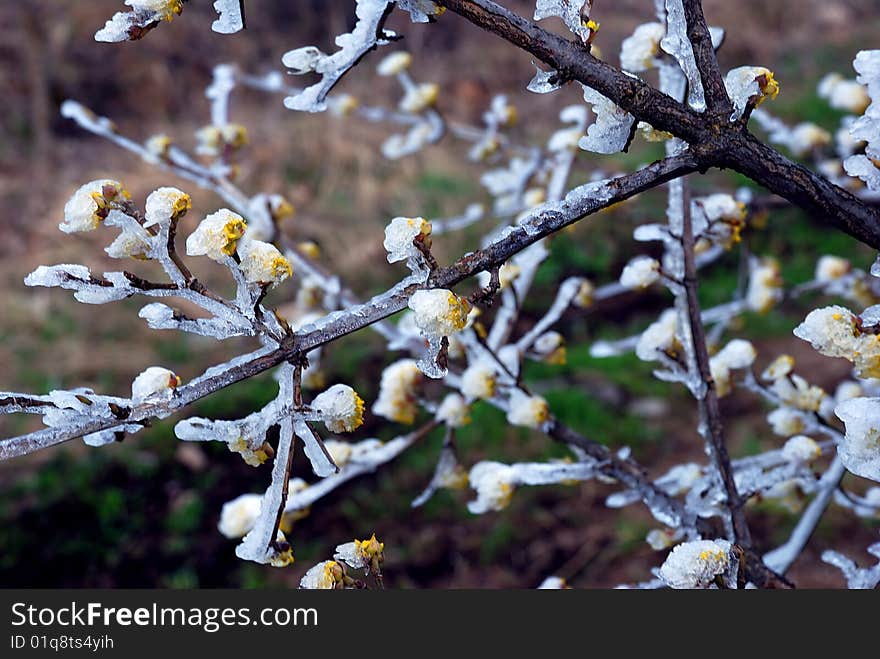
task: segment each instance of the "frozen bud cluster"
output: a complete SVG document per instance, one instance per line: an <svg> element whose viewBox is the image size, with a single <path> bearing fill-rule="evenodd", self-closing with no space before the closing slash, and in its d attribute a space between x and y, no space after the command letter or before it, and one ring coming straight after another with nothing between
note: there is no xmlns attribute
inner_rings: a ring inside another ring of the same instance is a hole
<svg viewBox="0 0 880 659"><path fill-rule="evenodd" d="M709 587L717 577L726 577L731 564L730 543L724 540L699 540L679 544L670 553L659 570L659 577L672 589L696 589Z"/></svg>
<svg viewBox="0 0 880 659"><path fill-rule="evenodd" d="M66 233L89 231L96 229L101 221L106 218L110 211L110 204L119 200L126 200L130 198L129 194L120 182L107 179L102 179L89 182L80 187L66 203L64 209L64 221L59 225L59 229Z"/></svg>
<svg viewBox="0 0 880 659"><path fill-rule="evenodd" d="M801 410L814 412L819 410L826 393L821 387L811 385L799 375L792 374L786 377L777 378L773 383L771 389L778 397L783 404Z"/></svg>
<svg viewBox="0 0 880 659"><path fill-rule="evenodd" d="M374 533L368 540L357 540L337 546L334 555L334 559L345 563L351 567L357 569L363 568L372 573L379 573L381 564L384 560L384 543L378 541Z"/></svg>
<svg viewBox="0 0 880 659"><path fill-rule="evenodd" d="M161 367L154 366L148 368L138 375L132 383L132 398L135 400L142 400L153 397L170 397L181 382L180 378L171 371Z"/></svg>
<svg viewBox="0 0 880 659"><path fill-rule="evenodd" d="M497 377L495 370L486 362L477 362L472 364L462 373L460 381L460 389L462 394L469 399L489 399L494 396Z"/></svg>
<svg viewBox="0 0 880 659"><path fill-rule="evenodd" d="M364 408L364 402L354 389L347 385L341 384L336 384L315 397L311 406L320 413L323 421L329 431L337 433L352 432L363 424Z"/></svg>
<svg viewBox="0 0 880 659"><path fill-rule="evenodd" d="M771 71L765 67L744 66L730 70L725 78L725 87L734 106L734 114L730 117L732 121L740 118L745 112L748 107L757 107L768 98L772 100L776 98L779 92L779 85Z"/></svg>
<svg viewBox="0 0 880 659"><path fill-rule="evenodd" d="M782 449L782 456L790 462L797 463L808 463L816 459L821 456L821 448L817 442L811 438L804 435L797 435L787 440Z"/></svg>
<svg viewBox="0 0 880 659"><path fill-rule="evenodd" d="M426 336L435 337L449 336L464 329L467 324L471 305L467 300L446 289L419 289L409 299L408 306L414 313L414 321L416 325Z"/></svg>
<svg viewBox="0 0 880 659"><path fill-rule="evenodd" d="M858 378L880 377L880 334L862 331L860 319L847 309L840 306L830 306L811 311L806 318L794 331L795 336L809 342L818 351L825 356L846 358L854 364Z"/></svg>
<svg viewBox="0 0 880 659"><path fill-rule="evenodd" d="M411 64L412 60L411 54L405 51L398 51L388 55L381 60L375 69L380 76L395 76L407 70Z"/></svg>
<svg viewBox="0 0 880 659"><path fill-rule="evenodd" d="M677 327L677 312L673 309L668 309L661 313L659 319L650 325L640 336L636 346L636 354L642 361L655 361L659 359L661 353L673 358L680 354L682 347L676 335Z"/></svg>
<svg viewBox="0 0 880 659"><path fill-rule="evenodd" d="M655 22L639 25L631 35L622 41L620 55L620 64L622 69L635 73L642 72L655 67L657 58L660 53L660 41L664 37L666 30L663 24Z"/></svg>
<svg viewBox="0 0 880 659"><path fill-rule="evenodd" d="M404 359L393 363L384 369L381 377L379 395L372 408L373 413L392 421L407 424L413 424L418 409L417 404L418 399L417 388L424 378L415 361L410 359Z"/></svg>
<svg viewBox="0 0 880 659"><path fill-rule="evenodd" d="M853 79L847 79L838 73L829 73L818 82L817 92L820 97L826 99L833 108L857 115L861 115L866 109L870 103L871 99L866 88Z"/></svg>
<svg viewBox="0 0 880 659"><path fill-rule="evenodd" d="M241 270L248 282L274 286L280 283L292 275L292 267L287 259L273 244L253 239L246 239L241 241L238 247ZM220 252L225 253L222 248Z"/></svg>
<svg viewBox="0 0 880 659"><path fill-rule="evenodd" d="M435 417L438 421L445 423L448 427L460 427L471 422L470 413L470 409L464 398L459 394L453 392L446 395L437 410Z"/></svg>
<svg viewBox="0 0 880 659"><path fill-rule="evenodd" d="M854 474L880 482L880 398L863 397L861 398L852 398L841 403L835 408L835 413L845 424L845 437L838 447L838 453L845 467Z"/></svg>
<svg viewBox="0 0 880 659"><path fill-rule="evenodd" d="M225 503L222 507L218 529L223 536L230 539L242 538L251 531L260 515L262 496L255 494L245 494Z"/></svg>
<svg viewBox="0 0 880 659"><path fill-rule="evenodd" d="M564 337L558 332L554 331L550 331L539 336L534 342L531 349L545 362L550 364L561 365L566 363L567 357L567 351Z"/></svg>
<svg viewBox="0 0 880 659"><path fill-rule="evenodd" d="M270 457L269 448L269 444L265 443L256 448L252 447L247 440L241 437L228 440L227 446L230 452L239 454L243 461L248 465L252 467L257 467L265 463Z"/></svg>
<svg viewBox="0 0 880 659"><path fill-rule="evenodd" d="M161 226L172 221L176 221L192 208L191 198L188 194L174 187L161 187L152 192L146 199L145 208L145 227L157 225Z"/></svg>
<svg viewBox="0 0 880 659"><path fill-rule="evenodd" d="M767 416L767 420L775 434L780 436L787 437L796 435L804 431L806 426L804 421L803 414L797 410L784 406L770 412Z"/></svg>
<svg viewBox="0 0 880 659"><path fill-rule="evenodd" d="M780 273L779 265L773 258L762 258L754 261L751 266L750 278L746 296L746 302L750 310L761 313L765 313L781 300L783 295L782 281Z"/></svg>
<svg viewBox="0 0 880 659"><path fill-rule="evenodd" d="M538 429L549 419L550 413L548 403L543 397L536 395L529 395L515 388L511 393L508 403L507 421L513 425Z"/></svg>
<svg viewBox="0 0 880 659"><path fill-rule="evenodd" d="M728 343L725 347L710 359L711 374L715 384L718 396L723 396L731 391L731 371L748 368L754 361L757 355L754 346L748 341L737 338Z"/></svg>
<svg viewBox="0 0 880 659"><path fill-rule="evenodd" d="M631 289L641 289L646 288L656 282L660 276L660 265L657 260L646 256L638 256L631 260L623 269L620 279L620 283L625 287Z"/></svg>
<svg viewBox="0 0 880 659"><path fill-rule="evenodd" d="M772 361L761 374L762 379L774 381L787 375L791 372L794 366L794 358L784 353Z"/></svg>
<svg viewBox="0 0 880 659"><path fill-rule="evenodd" d="M300 589L335 589L343 587L344 571L342 566L337 561L331 560L321 562L309 569L301 579L300 584Z"/></svg>
<svg viewBox="0 0 880 659"><path fill-rule="evenodd" d="M246 228L246 224L241 216L227 209L221 209L202 220L193 233L189 235L186 241L186 253L190 256L206 255L213 260L221 262L236 252L238 243L244 234Z"/></svg>

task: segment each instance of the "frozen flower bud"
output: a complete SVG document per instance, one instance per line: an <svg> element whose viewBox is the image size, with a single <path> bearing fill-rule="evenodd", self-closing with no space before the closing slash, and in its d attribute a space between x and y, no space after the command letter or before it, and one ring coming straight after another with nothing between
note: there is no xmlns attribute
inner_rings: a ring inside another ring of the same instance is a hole
<svg viewBox="0 0 880 659"><path fill-rule="evenodd" d="M154 12L160 20L171 21L176 15L180 15L183 9L182 5L185 0L125 0L125 4L136 10Z"/></svg>
<svg viewBox="0 0 880 659"><path fill-rule="evenodd" d="M222 505L218 529L223 536L230 539L242 538L251 531L260 515L262 496L255 494L244 494Z"/></svg>
<svg viewBox="0 0 880 659"><path fill-rule="evenodd" d="M792 370L794 366L794 358L784 353L771 362L761 374L761 379L772 381L783 377L789 374Z"/></svg>
<svg viewBox="0 0 880 659"><path fill-rule="evenodd" d="M880 335L862 332L860 328L860 319L847 309L840 306L830 306L811 311L806 318L794 331L795 336L809 342L817 351L826 356L846 358L854 364L857 376L864 378L880 376Z"/></svg>
<svg viewBox="0 0 880 659"><path fill-rule="evenodd" d="M501 463L488 461L481 461L474 465L469 472L469 482L471 486L477 493L477 499L467 503L470 512L474 514L480 514L490 511L499 511L505 508L509 504L513 494L515 477L514 469L507 465Z"/></svg>
<svg viewBox="0 0 880 659"><path fill-rule="evenodd" d="M220 155L225 147L236 149L245 145L249 139L246 127L240 124L225 124L223 125L210 125L203 127L196 132L197 145L196 152L201 155L212 156Z"/></svg>
<svg viewBox="0 0 880 659"><path fill-rule="evenodd" d="M161 187L152 192L146 199L145 208L145 219L144 226L162 225L171 221L176 221L192 208L191 197L184 192L174 187Z"/></svg>
<svg viewBox="0 0 880 659"><path fill-rule="evenodd" d="M497 376L493 368L484 362L477 362L472 364L462 373L460 381L460 391L467 399L489 399L494 396Z"/></svg>
<svg viewBox="0 0 880 659"><path fill-rule="evenodd" d="M565 579L555 576L546 577L536 589L568 589Z"/></svg>
<svg viewBox="0 0 880 659"><path fill-rule="evenodd" d="M468 424L471 420L469 407L462 396L456 393L449 393L443 400L437 410L435 418L450 427L455 428Z"/></svg>
<svg viewBox="0 0 880 659"><path fill-rule="evenodd" d="M321 562L309 569L301 579L300 584L300 589L335 589L343 587L344 572L342 567L338 562L331 560Z"/></svg>
<svg viewBox="0 0 880 659"><path fill-rule="evenodd" d="M710 359L710 371L715 384L718 397L724 396L731 391L731 376L730 371L748 368L754 361L757 355L756 351L750 342L740 339L733 339L725 347Z"/></svg>
<svg viewBox="0 0 880 659"><path fill-rule="evenodd" d="M578 290L573 300L574 306L581 308L586 308L592 305L595 291L595 287L592 282L584 278L580 283Z"/></svg>
<svg viewBox="0 0 880 659"><path fill-rule="evenodd" d="M642 361L656 361L659 357L659 353L663 353L673 358L677 356L681 349L681 345L676 336L677 324L677 312L673 309L667 309L661 314L659 319L649 326L640 336L636 346L636 354Z"/></svg>
<svg viewBox="0 0 880 659"><path fill-rule="evenodd" d="M768 98L772 100L776 98L779 92L779 85L771 71L763 67L745 66L730 70L725 78L725 86L736 111L730 119L735 120L741 117L748 106L757 107Z"/></svg>
<svg viewBox="0 0 880 659"><path fill-rule="evenodd" d="M680 530L662 529L652 529L646 536L646 541L651 548L656 551L661 551L670 548L681 538L682 534Z"/></svg>
<svg viewBox="0 0 880 659"><path fill-rule="evenodd" d="M431 107L436 103L439 95L439 86L435 83L421 83L407 90L404 96L399 103L399 108L404 112L414 114L418 114Z"/></svg>
<svg viewBox="0 0 880 659"><path fill-rule="evenodd" d="M662 478L662 487L663 491L672 496L678 496L691 490L694 485L702 478L703 472L699 464L690 462L672 467Z"/></svg>
<svg viewBox="0 0 880 659"><path fill-rule="evenodd" d="M631 35L622 41L620 55L620 64L622 69L635 73L641 72L653 68L656 64L656 60L660 52L660 41L665 35L665 26L660 23L654 22L639 25Z"/></svg>
<svg viewBox="0 0 880 659"><path fill-rule="evenodd" d="M554 331L550 331L541 335L537 338L532 346L532 350L538 355L540 355L543 361L550 364L561 365L566 363L567 354L564 336L559 333Z"/></svg>
<svg viewBox="0 0 880 659"><path fill-rule="evenodd" d="M244 462L251 467L257 467L265 463L271 456L271 448L268 443L264 443L256 449L252 448L250 444L243 437L239 437L228 442L227 447L230 452L239 454Z"/></svg>
<svg viewBox="0 0 880 659"><path fill-rule="evenodd" d="M354 113L360 105L360 101L354 96L350 94L339 94L329 106L331 114L336 117L347 117Z"/></svg>
<svg viewBox="0 0 880 659"><path fill-rule="evenodd" d="M804 435L797 435L787 440L782 449L782 456L790 462L797 463L808 463L816 459L821 456L821 448L817 442L811 438Z"/></svg>
<svg viewBox="0 0 880 659"><path fill-rule="evenodd" d="M765 313L781 300L783 293L779 265L774 259L764 258L753 262L751 269L749 283L746 295L746 303L750 309L759 313Z"/></svg>
<svg viewBox="0 0 880 659"><path fill-rule="evenodd" d="M802 433L805 429L805 424L803 418L802 413L794 409L787 407L781 407L770 412L767 417L767 420L775 434L780 436L787 437L793 436Z"/></svg>
<svg viewBox="0 0 880 659"><path fill-rule="evenodd" d="M538 429L549 419L550 414L549 407L545 399L540 396L526 394L515 388L511 393L509 400L509 407L506 418L510 424Z"/></svg>
<svg viewBox="0 0 880 659"><path fill-rule="evenodd" d="M292 268L289 262L273 244L257 240L241 240L238 249L240 260L240 268L248 282L274 286L280 283L292 275Z"/></svg>
<svg viewBox="0 0 880 659"><path fill-rule="evenodd" d="M154 366L148 368L137 376L132 384L132 398L137 401L146 399L155 396L170 397L181 381L179 377L169 370L161 367Z"/></svg>
<svg viewBox="0 0 880 659"><path fill-rule="evenodd" d="M843 78L840 74L832 73L822 78L818 84L817 91L819 96L826 99L833 108L857 115L862 115L869 105L871 100L866 88L855 80Z"/></svg>
<svg viewBox="0 0 880 659"><path fill-rule="evenodd" d="M306 74L314 70L320 60L327 56L321 50L313 46L306 46L300 48L288 51L282 56L282 64L289 69L291 69L290 73L294 75L301 75Z"/></svg>
<svg viewBox="0 0 880 659"><path fill-rule="evenodd" d="M674 136L669 132L656 129L648 123L640 120L637 125L637 129L644 140L648 142L654 143L666 141L672 139Z"/></svg>
<svg viewBox="0 0 880 659"><path fill-rule="evenodd" d="M851 263L846 259L831 255L823 255L818 259L815 272L815 279L820 282L827 283L837 280L849 273L851 269Z"/></svg>
<svg viewBox="0 0 880 659"><path fill-rule="evenodd" d="M422 382L423 376L415 361L410 359L404 359L393 363L384 369L381 377L379 395L372 408L374 414L399 423L410 424L414 422L417 411L417 387Z"/></svg>
<svg viewBox="0 0 880 659"><path fill-rule="evenodd" d="M511 126L516 122L518 115L516 107L509 103L506 95L497 95L492 100L489 112L495 119L499 126Z"/></svg>
<svg viewBox="0 0 880 659"><path fill-rule="evenodd" d="M102 179L89 182L80 187L66 203L64 209L64 221L59 225L59 229L66 233L89 231L96 229L101 221L106 218L109 213L111 203L118 200L126 200L131 197L120 182L107 179Z"/></svg>
<svg viewBox="0 0 880 659"><path fill-rule="evenodd" d="M646 256L638 256L631 260L624 268L620 277L620 283L625 287L631 289L642 289L647 287L658 281L660 274L660 265L657 260Z"/></svg>
<svg viewBox="0 0 880 659"><path fill-rule="evenodd" d="M571 151L576 151L580 140L584 135L583 130L578 127L561 129L553 133L549 139L547 145L547 149L552 152Z"/></svg>
<svg viewBox="0 0 880 659"><path fill-rule="evenodd" d="M793 128L787 144L795 156L802 156L831 143L832 138L831 134L815 124L808 122L803 122Z"/></svg>
<svg viewBox="0 0 880 659"><path fill-rule="evenodd" d="M220 209L219 211L207 216L187 239L186 244L186 253L190 256L196 256L205 255L215 261L222 262L228 257L235 253L239 240L244 235L246 224L241 216L227 209Z"/></svg>
<svg viewBox="0 0 880 659"><path fill-rule="evenodd" d="M309 259L316 260L321 257L321 249L317 242L311 241L302 241L296 245L297 250Z"/></svg>
<svg viewBox="0 0 880 659"><path fill-rule="evenodd" d="M364 408L363 400L350 386L342 384L336 384L314 398L312 405L321 415L328 430L335 433L352 432L363 424Z"/></svg>
<svg viewBox="0 0 880 659"><path fill-rule="evenodd" d="M345 563L354 569L365 568L374 573L379 573L381 564L384 560L384 543L378 541L374 533L371 538L364 540L357 540L337 546L334 555L334 559Z"/></svg>
<svg viewBox="0 0 880 659"><path fill-rule="evenodd" d="M385 228L385 237L383 245L388 254L387 259L389 263L393 263L415 257L421 258L421 255L413 243L418 238L426 247L430 248L431 223L422 218L395 217Z"/></svg>
<svg viewBox="0 0 880 659"><path fill-rule="evenodd" d="M294 562L294 558L291 545L288 543L284 533L279 529L277 532L275 541L271 549L268 558L268 563L273 567L286 567Z"/></svg>
<svg viewBox="0 0 880 659"><path fill-rule="evenodd" d="M377 73L381 76L394 76L399 74L406 70L410 67L412 60L411 54L405 51L397 51L385 56L379 63L376 68Z"/></svg>
<svg viewBox="0 0 880 659"><path fill-rule="evenodd" d="M117 237L109 246L105 248L105 252L112 258L132 258L142 260L148 259L152 250L152 246L144 234L133 230L129 230L129 227L124 227L122 232Z"/></svg>
<svg viewBox="0 0 880 659"><path fill-rule="evenodd" d="M660 578L672 589L690 589L707 588L715 579L726 575L731 563L730 543L724 540L699 540L679 544L670 552L659 571Z"/></svg>
<svg viewBox="0 0 880 659"><path fill-rule="evenodd" d="M439 337L451 335L465 328L472 305L465 299L458 296L446 289L421 289L412 294L408 303L409 308L414 312L414 321L418 328L427 336Z"/></svg>
<svg viewBox="0 0 880 659"><path fill-rule="evenodd" d="M169 151L173 143L173 141L170 136L163 134L158 134L150 137L145 141L144 146L151 161L156 161L168 159Z"/></svg>
<svg viewBox="0 0 880 659"><path fill-rule="evenodd" d="M845 423L845 438L838 446L838 453L844 466L853 473L868 479L880 482L880 398L866 398L852 398L841 403L835 408L835 414Z"/></svg>
<svg viewBox="0 0 880 659"><path fill-rule="evenodd" d="M351 459L353 452L352 444L344 441L328 439L323 442L330 456L339 469L343 469Z"/></svg>

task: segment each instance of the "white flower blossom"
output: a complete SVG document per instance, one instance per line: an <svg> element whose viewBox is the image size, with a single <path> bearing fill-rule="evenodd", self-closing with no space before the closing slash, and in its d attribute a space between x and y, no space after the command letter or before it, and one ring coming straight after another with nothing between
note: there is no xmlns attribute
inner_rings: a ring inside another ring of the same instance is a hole
<svg viewBox="0 0 880 659"><path fill-rule="evenodd" d="M273 244L253 239L245 239L240 241L237 248L240 258L240 268L248 282L274 286L280 283L292 275L292 267L287 259Z"/></svg>
<svg viewBox="0 0 880 659"><path fill-rule="evenodd" d="M404 112L414 114L418 114L431 107L436 103L439 95L439 86L435 83L421 83L409 89L408 89L399 104L399 108Z"/></svg>
<svg viewBox="0 0 880 659"><path fill-rule="evenodd" d="M242 538L251 531L260 515L262 496L255 494L244 494L222 505L218 529L224 537L232 539Z"/></svg>
<svg viewBox="0 0 880 659"><path fill-rule="evenodd" d="M64 221L59 225L59 229L66 233L89 231L96 229L101 221L108 215L111 203L119 199L127 200L130 196L121 183L117 181L106 179L92 181L81 186L66 203L64 209Z"/></svg>
<svg viewBox="0 0 880 659"><path fill-rule="evenodd" d="M816 459L821 456L821 448L817 442L808 436L802 435L797 435L787 440L782 449L782 456L790 462L797 463L808 463Z"/></svg>
<svg viewBox="0 0 880 659"><path fill-rule="evenodd" d="M751 310L761 313L765 313L781 300L783 295L782 282L778 263L774 259L768 258L754 260L751 266L749 283L746 295L746 303Z"/></svg>
<svg viewBox="0 0 880 659"><path fill-rule="evenodd" d="M328 430L335 433L352 432L363 424L364 402L352 387L342 384L336 384L315 397L312 403L312 407L319 411Z"/></svg>
<svg viewBox="0 0 880 659"><path fill-rule="evenodd" d="M471 308L470 302L446 289L419 289L409 299L408 306L414 313L414 320L416 325L426 336L433 337L449 336L465 328Z"/></svg>
<svg viewBox="0 0 880 659"><path fill-rule="evenodd" d="M172 220L176 220L183 216L192 206L190 196L176 187L160 187L154 191L147 197L145 205L145 218L144 227L166 224Z"/></svg>
<svg viewBox="0 0 880 659"><path fill-rule="evenodd" d="M470 409L463 397L455 392L446 395L437 410L435 417L438 421L445 423L448 427L460 427L470 423Z"/></svg>
<svg viewBox="0 0 880 659"><path fill-rule="evenodd" d="M624 268L620 277L620 284L629 289L641 289L646 288L660 279L660 265L657 260L646 256L637 256L628 262Z"/></svg>
<svg viewBox="0 0 880 659"><path fill-rule="evenodd" d="M509 423L513 425L539 429L548 419L550 415L549 406L543 397L536 395L529 395L515 388L511 393L509 400L509 406L506 418Z"/></svg>
<svg viewBox="0 0 880 659"><path fill-rule="evenodd" d="M640 336L636 346L636 354L642 361L657 361L660 353L665 353L673 357L681 351L681 345L676 335L677 327L677 312L673 309L668 309L661 313L659 319L650 325Z"/></svg>
<svg viewBox="0 0 880 659"><path fill-rule="evenodd" d="M407 424L413 424L418 409L417 404L417 388L423 377L415 361L410 359L404 359L393 363L384 369L381 376L379 395L372 408L373 413L392 421Z"/></svg>
<svg viewBox="0 0 880 659"><path fill-rule="evenodd" d="M494 396L497 377L495 370L488 364L484 362L477 362L472 364L462 373L460 381L460 388L461 392L466 398L473 399L489 399Z"/></svg>
<svg viewBox="0 0 880 659"><path fill-rule="evenodd" d="M724 540L698 540L679 544L670 552L659 571L660 578L670 587L676 589L689 589L708 588L717 577L726 577L731 563L730 543Z"/></svg>
<svg viewBox="0 0 880 659"><path fill-rule="evenodd" d="M850 262L846 259L831 255L823 255L818 259L814 276L816 280L823 283L827 283L838 280L850 272L851 268Z"/></svg>
<svg viewBox="0 0 880 659"><path fill-rule="evenodd" d="M411 54L405 51L396 51L384 57L379 63L376 68L376 72L381 76L394 76L408 69L412 62L412 58Z"/></svg>
<svg viewBox="0 0 880 659"><path fill-rule="evenodd" d="M135 400L143 400L155 396L170 397L174 391L180 384L180 378L171 371L161 367L154 366L148 368L138 375L132 383L132 398Z"/></svg>
<svg viewBox="0 0 880 659"><path fill-rule="evenodd" d="M317 564L308 570L302 578L300 582L300 588L312 590L315 589L334 589L341 586L343 578L343 570L339 563L332 560L328 560Z"/></svg>
<svg viewBox="0 0 880 659"><path fill-rule="evenodd" d="M666 32L665 25L656 22L639 25L631 35L622 41L620 55L620 64L622 69L635 73L645 71L654 67L660 51L660 42Z"/></svg>
<svg viewBox="0 0 880 659"><path fill-rule="evenodd" d="M222 262L236 251L238 243L244 234L246 228L246 224L241 216L227 209L221 209L202 220L193 233L189 235L186 241L186 253L190 256L206 255L214 261Z"/></svg>
<svg viewBox="0 0 880 659"><path fill-rule="evenodd" d="M872 480L880 482L880 398L863 397L852 398L841 403L835 408L835 413L845 424L845 438L838 446L838 454L845 467L854 474Z"/></svg>
<svg viewBox="0 0 880 659"><path fill-rule="evenodd" d="M750 105L756 107L768 98L775 99L779 92L779 85L771 71L763 67L753 66L743 66L731 70L725 77L725 86L734 107L734 112L730 120L739 119Z"/></svg>

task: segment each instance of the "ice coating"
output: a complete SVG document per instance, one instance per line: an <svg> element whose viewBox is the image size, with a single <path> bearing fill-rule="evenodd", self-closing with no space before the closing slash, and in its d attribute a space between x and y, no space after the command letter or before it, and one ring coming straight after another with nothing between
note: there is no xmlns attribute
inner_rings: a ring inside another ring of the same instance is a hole
<svg viewBox="0 0 880 659"><path fill-rule="evenodd" d="M687 23L683 4L683 0L665 0L667 24L666 29L666 35L660 40L660 45L663 50L673 56L679 64L688 82L688 104L698 112L704 111L706 107L705 96L700 73L688 34Z"/></svg>
<svg viewBox="0 0 880 659"><path fill-rule="evenodd" d="M839 404L835 409L835 414L844 422L846 429L845 440L838 445L838 453L844 465L849 471L868 479L880 482L880 398L866 397L858 397L849 399Z"/></svg>
<svg viewBox="0 0 880 659"><path fill-rule="evenodd" d="M225 34L231 34L239 31L244 28L244 22L242 12L242 0L215 0L213 6L219 17L212 24L212 30L218 33Z"/></svg>
<svg viewBox="0 0 880 659"><path fill-rule="evenodd" d="M595 122L587 129L587 134L578 141L581 149L603 154L611 154L626 150L633 136L634 124L634 117L603 95L587 86L582 85L583 89L584 100L591 105L596 116Z"/></svg>

